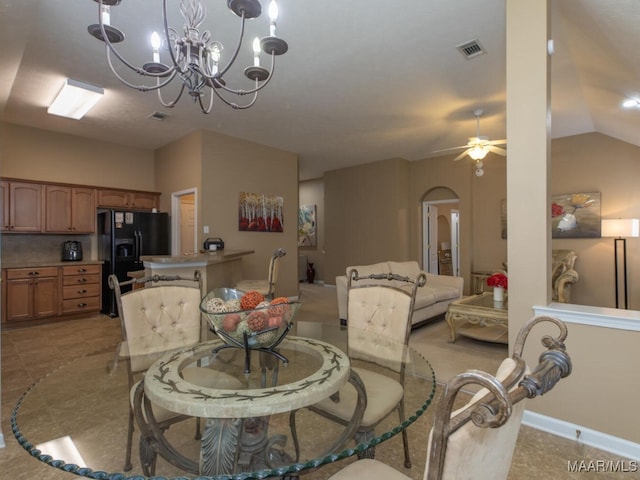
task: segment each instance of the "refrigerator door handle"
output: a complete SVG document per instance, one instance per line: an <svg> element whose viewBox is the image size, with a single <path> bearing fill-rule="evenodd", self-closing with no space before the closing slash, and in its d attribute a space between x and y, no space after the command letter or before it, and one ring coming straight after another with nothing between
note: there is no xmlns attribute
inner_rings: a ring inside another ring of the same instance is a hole
<svg viewBox="0 0 640 480"><path fill-rule="evenodd" d="M140 263L142 263L140 259L140 256L142 252L143 240L142 230L139 230L137 231L138 235L138 244L137 261Z"/></svg>
<svg viewBox="0 0 640 480"><path fill-rule="evenodd" d="M134 232L134 263L139 263L140 248L139 233L136 229Z"/></svg>

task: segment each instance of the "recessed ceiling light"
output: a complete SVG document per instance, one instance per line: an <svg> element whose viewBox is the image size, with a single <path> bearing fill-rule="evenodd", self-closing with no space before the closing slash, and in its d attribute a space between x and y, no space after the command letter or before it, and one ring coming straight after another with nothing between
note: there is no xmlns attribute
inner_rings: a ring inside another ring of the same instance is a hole
<svg viewBox="0 0 640 480"><path fill-rule="evenodd" d="M103 89L99 87L70 79L66 79L65 83L53 102L47 110L48 113L74 119L80 119L101 99L104 93Z"/></svg>

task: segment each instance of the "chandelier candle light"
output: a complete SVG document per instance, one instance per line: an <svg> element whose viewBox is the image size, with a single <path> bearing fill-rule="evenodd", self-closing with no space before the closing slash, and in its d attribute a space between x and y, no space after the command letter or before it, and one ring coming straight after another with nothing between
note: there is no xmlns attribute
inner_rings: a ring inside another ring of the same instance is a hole
<svg viewBox="0 0 640 480"><path fill-rule="evenodd" d="M278 8L274 0L269 5L269 35L261 39L256 37L252 43L253 64L244 68L244 75L253 82L253 87L248 90L228 87L224 77L236 60L243 44L246 20L260 17L263 5L257 0L227 0L227 8L240 19L240 35L234 49L222 65L224 47L221 42L212 40L210 30L199 30L207 15L203 0L180 0L179 9L184 21L181 34L174 28L169 26L167 15L167 0L162 1L162 33L152 32L150 40L151 61L138 67L127 61L113 45L124 41L126 35L111 24L111 7L119 5L123 0L94 0L98 5L99 23L90 25L87 29L91 35L105 43L107 60L112 73L126 86L143 92L157 90L159 100L164 107L171 108L177 104L185 90L198 105L203 113L208 114L212 111L215 96L233 109L247 109L254 105L259 91L269 83L275 69L275 57L286 53L288 49L287 42L276 36L276 23L278 15ZM136 85L125 79L113 66L113 56L129 69L142 77L150 77L150 85ZM165 101L160 90L177 78L183 83L173 101ZM261 67L259 55L262 51L271 56L271 69ZM225 96L239 96L250 95L250 100L242 106L230 100ZM164 45L168 51L168 65L161 62L161 49Z"/></svg>
<svg viewBox="0 0 640 480"><path fill-rule="evenodd" d="M505 291L508 287L508 279L506 275L502 273L495 273L487 278L487 285L493 287L493 295L494 301L499 302L504 301L504 297Z"/></svg>

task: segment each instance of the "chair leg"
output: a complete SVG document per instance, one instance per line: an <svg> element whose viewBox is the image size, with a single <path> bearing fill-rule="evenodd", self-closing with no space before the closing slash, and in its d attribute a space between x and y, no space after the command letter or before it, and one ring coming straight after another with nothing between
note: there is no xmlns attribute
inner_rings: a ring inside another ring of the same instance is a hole
<svg viewBox="0 0 640 480"><path fill-rule="evenodd" d="M127 439L126 456L125 460L124 471L129 471L132 469L131 456L132 445L134 424L134 416L133 412L131 408L129 408L128 428Z"/></svg>
<svg viewBox="0 0 640 480"><path fill-rule="evenodd" d="M200 440L202 436L201 433L201 419L200 417L196 417L196 431L195 438L196 440Z"/></svg>
<svg viewBox="0 0 640 480"><path fill-rule="evenodd" d="M409 448L408 436L406 428L402 430L402 434L403 446L405 458L404 464L405 468L411 468L412 466L410 457ZM404 400L402 400L398 407L398 410L400 419L400 423L404 422L405 418L404 411Z"/></svg>

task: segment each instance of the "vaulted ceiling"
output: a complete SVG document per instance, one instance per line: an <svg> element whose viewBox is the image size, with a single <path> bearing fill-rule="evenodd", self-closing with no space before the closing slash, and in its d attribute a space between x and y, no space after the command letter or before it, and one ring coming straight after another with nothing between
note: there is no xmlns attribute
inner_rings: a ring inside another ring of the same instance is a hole
<svg viewBox="0 0 640 480"><path fill-rule="evenodd" d="M505 76L505 0L353 0L345 1L279 0L278 35L287 40L290 50L277 61L275 76L250 110L238 111L219 103L210 115L204 115L186 97L173 109L163 109L154 93L141 93L121 85L108 69L103 44L87 34L86 26L97 21L97 2L89 0L0 0L0 120L148 149L158 148L197 129L208 129L300 154L300 179L319 177L327 170L393 157L415 160L430 157L432 151L464 144L477 131L472 111L482 107L481 133L493 139L505 138L506 87ZM621 103L628 97L640 97L640 56L635 48L640 37L640 2L633 0L552 0L552 33L555 51L552 57L552 137L558 137L596 131L640 146L640 109L621 109ZM112 23L129 35L120 47L125 56L148 62L151 48L143 37L136 38L134 24L146 35L159 25L159 1L150 0L125 0L112 10ZM46 114L45 110L67 77L105 87L105 98L79 122ZM237 35L238 19L226 9L226 2L203 0L208 9L208 25L214 37L229 45ZM487 53L466 60L456 46L477 39ZM266 34L267 20L261 17L248 26L250 36ZM169 114L163 122L148 118L155 110ZM248 52L239 60L240 70L252 62ZM504 158L489 154L499 162Z"/></svg>

